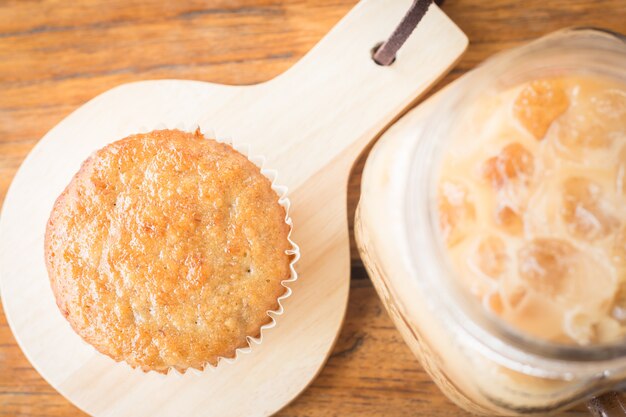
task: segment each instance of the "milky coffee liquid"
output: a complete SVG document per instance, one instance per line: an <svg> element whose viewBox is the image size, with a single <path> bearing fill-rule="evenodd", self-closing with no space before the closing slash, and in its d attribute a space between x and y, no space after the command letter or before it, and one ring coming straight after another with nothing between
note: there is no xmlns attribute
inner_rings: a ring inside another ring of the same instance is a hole
<svg viewBox="0 0 626 417"><path fill-rule="evenodd" d="M489 310L517 329L537 337L556 342L582 345L614 341L626 335L626 85L596 76L537 80L480 100L443 159L438 188L438 205L440 226L452 264L465 287Z"/></svg>

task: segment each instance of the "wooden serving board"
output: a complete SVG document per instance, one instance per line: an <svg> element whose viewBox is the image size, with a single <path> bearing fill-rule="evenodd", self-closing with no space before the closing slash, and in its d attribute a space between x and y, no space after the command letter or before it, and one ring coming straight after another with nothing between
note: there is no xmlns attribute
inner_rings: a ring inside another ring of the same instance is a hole
<svg viewBox="0 0 626 417"><path fill-rule="evenodd" d="M366 0L357 5L313 50L287 72L268 82L251 86L226 86L194 81L168 80L139 82L119 86L91 100L58 124L37 144L18 171L6 197L0 222L0 288L5 312L18 343L32 364L50 384L85 412L99 416L268 416L283 407L301 392L320 371L335 341L345 313L349 287L350 263L346 208L346 185L352 164L366 145L454 64L467 46L467 38L436 6L432 6L391 67L380 67L369 58L372 47L389 35L410 5L410 0ZM266 156L266 167L278 170L277 183L288 186L294 230L293 239L300 246L302 257L296 266L300 277L275 328L265 331L263 343L231 364L223 363L198 375L192 373L161 375L138 371L98 353L75 334L57 310L49 285L43 257L43 237L47 219L54 201L89 154L111 142L141 130L164 125L170 127L199 125L203 129L231 136L236 143L250 145L252 154Z"/></svg>

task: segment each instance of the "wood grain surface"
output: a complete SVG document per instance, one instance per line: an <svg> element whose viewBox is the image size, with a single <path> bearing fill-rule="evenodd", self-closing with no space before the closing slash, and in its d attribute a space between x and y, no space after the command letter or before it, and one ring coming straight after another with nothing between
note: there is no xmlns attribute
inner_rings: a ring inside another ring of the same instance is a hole
<svg viewBox="0 0 626 417"><path fill-rule="evenodd" d="M320 39L354 5L354 0L219 1L205 0L92 0L74 1L0 0L0 197L1 201L17 168L32 146L55 124L90 98L119 84L144 79L167 78L194 79L229 84L249 84L269 79L287 69ZM307 391L278 415L285 416L404 416L408 415L457 416L465 415L440 394L416 362L389 320L372 287L353 248L352 291L344 329L328 365ZM622 0L530 0L522 2L511 0L448 0L442 8L469 36L471 44L460 64L436 88L443 86L497 51L515 46L554 30L569 26L599 26L626 33L626 2ZM29 364L15 343L4 317L0 313L0 416L77 416L82 414L49 386ZM357 199L362 161L356 165L350 181L349 206L353 211ZM567 415L586 415L583 409L577 409Z"/></svg>

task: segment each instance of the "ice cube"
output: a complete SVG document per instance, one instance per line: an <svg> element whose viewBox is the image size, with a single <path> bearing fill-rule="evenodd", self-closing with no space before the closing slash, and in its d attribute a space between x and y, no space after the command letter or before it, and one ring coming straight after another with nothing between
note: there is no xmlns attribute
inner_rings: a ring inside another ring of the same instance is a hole
<svg viewBox="0 0 626 417"><path fill-rule="evenodd" d="M573 177L566 179L563 185L562 206L561 213L568 230L573 236L589 240L593 240L605 237L619 226L619 222L616 217L611 214L611 210L607 201L605 200L601 186L597 183L588 179L580 177Z"/></svg>
<svg viewBox="0 0 626 417"><path fill-rule="evenodd" d="M513 114L519 121L537 140L541 140L554 120L566 111L569 105L569 100L563 88L557 81L551 80L536 80L525 85L520 92L515 101L513 107Z"/></svg>
<svg viewBox="0 0 626 417"><path fill-rule="evenodd" d="M624 123L626 122L626 91L618 89L605 89L592 96L590 101L594 108L596 114L603 119L610 119Z"/></svg>
<svg viewBox="0 0 626 417"><path fill-rule="evenodd" d="M572 112L560 118L555 124L555 140L557 145L557 149L562 153L569 154L578 158L584 157L587 150L592 150L607 149L610 145L612 141L612 137L605 127L595 118L589 112Z"/></svg>
<svg viewBox="0 0 626 417"><path fill-rule="evenodd" d="M487 310L499 316L503 315L505 308L502 299L500 295L496 290L492 292L487 294L483 298L483 304Z"/></svg>
<svg viewBox="0 0 626 417"><path fill-rule="evenodd" d="M496 236L486 236L488 237L481 238L476 247L470 262L472 266L483 274L491 278L495 279L501 276L506 270L509 259L505 242L500 238Z"/></svg>
<svg viewBox="0 0 626 417"><path fill-rule="evenodd" d="M503 147L497 155L485 161L482 168L483 177L492 184L495 189L500 189L505 186L516 180L524 182L528 182L534 173L534 155L521 144L517 142L513 142Z"/></svg>
<svg viewBox="0 0 626 417"><path fill-rule="evenodd" d="M474 205L471 200L467 186L459 182L444 180L440 186L438 200L438 204L440 227L442 233L445 241L449 246L453 246L464 238L475 219L476 215Z"/></svg>
<svg viewBox="0 0 626 417"><path fill-rule="evenodd" d="M575 308L565 314L564 322L565 332L567 335L581 345L589 345L596 336L595 328L596 321L592 315L580 308Z"/></svg>
<svg viewBox="0 0 626 417"><path fill-rule="evenodd" d="M523 246L518 253L518 264L519 276L523 283L531 290L551 299L555 303L569 309L573 306L584 307L589 312L596 314L606 314L617 289L613 274L606 259L598 258L594 254L580 250L567 241L554 238L536 238Z"/></svg>
<svg viewBox="0 0 626 417"><path fill-rule="evenodd" d="M552 238L537 238L525 244L520 250L518 254L518 260L519 276L527 286L537 292L550 296L554 296L560 293L564 290L564 283L571 271L571 259L578 251L566 241Z"/></svg>
<svg viewBox="0 0 626 417"><path fill-rule="evenodd" d="M495 217L495 221L498 227L509 234L514 235L520 235L524 228L524 224L522 216L514 209L507 205L500 205L496 208Z"/></svg>
<svg viewBox="0 0 626 417"><path fill-rule="evenodd" d="M613 318L599 314L595 311L588 311L581 308L576 308L567 312L565 316L565 330L568 336L575 340L578 344L585 345L592 343L604 343L617 340L623 333L621 324Z"/></svg>
<svg viewBox="0 0 626 417"><path fill-rule="evenodd" d="M603 317L595 324L594 328L595 338L594 342L599 343L606 343L618 340L619 338L623 337L624 331L620 323L616 320L610 317Z"/></svg>
<svg viewBox="0 0 626 417"><path fill-rule="evenodd" d="M522 287L515 287L508 290L510 291L505 291L505 299L508 305L512 309L517 309L527 295L528 294L527 290Z"/></svg>

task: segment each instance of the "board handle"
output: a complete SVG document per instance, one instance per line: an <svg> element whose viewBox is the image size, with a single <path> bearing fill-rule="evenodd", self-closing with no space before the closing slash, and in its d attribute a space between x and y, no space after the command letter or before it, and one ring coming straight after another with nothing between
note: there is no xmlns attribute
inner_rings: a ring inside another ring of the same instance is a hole
<svg viewBox="0 0 626 417"><path fill-rule="evenodd" d="M286 159L280 152L287 152L292 156L315 156L314 160L329 161L349 147L359 154L369 141L451 68L466 48L468 40L461 30L433 3L415 30L400 50L394 63L389 66L377 65L372 58L372 49L389 37L412 4L412 0L395 0L391 2L376 0L364 0L358 4L305 56L289 70L270 81L257 86L272 95L272 109L255 108L254 112L262 112L268 125L264 127L266 133L286 139L283 149L272 148L270 153L277 162ZM294 166L280 167L290 172L305 169L294 161ZM293 132L298 132L298 141L290 141ZM306 169L320 169L309 163Z"/></svg>

